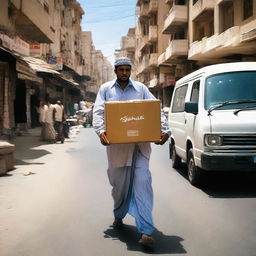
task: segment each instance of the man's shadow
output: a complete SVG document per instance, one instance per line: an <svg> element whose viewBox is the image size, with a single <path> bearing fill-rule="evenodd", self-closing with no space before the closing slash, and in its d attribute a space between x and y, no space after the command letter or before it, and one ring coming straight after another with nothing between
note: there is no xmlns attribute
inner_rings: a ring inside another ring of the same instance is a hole
<svg viewBox="0 0 256 256"><path fill-rule="evenodd" d="M138 243L139 237L137 230L134 226L128 225L124 225L121 229L116 229L111 226L106 230L104 232L104 238L110 238L113 240L119 240L127 245L127 250L132 251L141 251L145 253L152 254L185 254L186 252L181 243L179 242L183 241L182 237L165 235L161 232L157 230L153 233L153 237L154 237L156 241L153 247L149 248L143 247Z"/></svg>

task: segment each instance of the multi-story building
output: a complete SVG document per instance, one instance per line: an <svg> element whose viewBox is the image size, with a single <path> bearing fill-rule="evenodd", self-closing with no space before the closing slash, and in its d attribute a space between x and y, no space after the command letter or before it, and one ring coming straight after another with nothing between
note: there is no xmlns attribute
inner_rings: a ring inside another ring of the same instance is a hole
<svg viewBox="0 0 256 256"><path fill-rule="evenodd" d="M95 47L93 43L92 36L92 32L88 31L84 31L86 32L82 32L82 46L85 63L83 66L83 75L87 75L89 79L85 84L86 88L85 93L85 100L90 101L94 101L99 88L101 84L112 79L114 75L112 66L105 56L104 56L100 50L95 50Z"/></svg>
<svg viewBox="0 0 256 256"><path fill-rule="evenodd" d="M138 16L138 21L136 27L136 59L138 62L138 70L137 74L140 81L144 82L158 98L162 100L163 105L169 105L171 98L173 87L178 79L200 67L214 63L237 61L256 60L255 50L256 46L256 0L157 0L158 7L152 10L155 1L149 0L137 0ZM150 34L150 25L157 25L157 39L153 40ZM157 57L157 68L153 67L149 57L151 53L156 53Z"/></svg>
<svg viewBox="0 0 256 256"><path fill-rule="evenodd" d="M137 69L137 74L138 80L142 82L148 86L153 94L162 101L162 105L169 105L172 91L175 81L175 67L177 62L179 63L178 57L179 52L173 52L173 40L177 38L174 32L166 28L166 20L170 14L172 7L173 1L159 0L138 0L137 3L138 13L138 17L136 29L136 56L138 68ZM175 42L175 46L180 47L180 42Z"/></svg>
<svg viewBox="0 0 256 256"><path fill-rule="evenodd" d="M163 89L162 88L163 105L169 106L174 86L175 85L175 81L191 71L190 66L191 63L187 60L188 56L188 51L189 47L188 42L188 0L176 0L170 1L170 0L163 4L164 8L167 12L165 16L163 25L161 29L161 33L168 36L168 42L165 41L163 50L158 58L158 63L160 72L159 77L159 83Z"/></svg>
<svg viewBox="0 0 256 256"><path fill-rule="evenodd" d="M161 38L158 37L158 32L159 26L158 22L159 8L159 1L155 0L137 0L138 12L138 18L136 28L136 57L138 61L137 74L137 78L151 88L155 87L157 85L158 77L158 66L157 68L158 49Z"/></svg>
<svg viewBox="0 0 256 256"><path fill-rule="evenodd" d="M189 16L191 17L189 21L189 48L188 59L196 61L198 65L202 66L213 63L237 61L256 60L256 28L256 0L228 0L230 1L216 0L207 1L203 0L194 0L189 2Z"/></svg>
<svg viewBox="0 0 256 256"><path fill-rule="evenodd" d="M106 82L113 79L114 78L114 74L113 67L111 64L103 54L101 50L95 50L92 52L93 68L94 79L93 83L94 83L93 89L95 94L97 93L101 85Z"/></svg>
<svg viewBox="0 0 256 256"><path fill-rule="evenodd" d="M135 28L130 28L128 31L127 35L122 37L121 39L120 48L119 50L116 50L115 55L116 58L121 57L127 57L132 60L133 65L131 75L131 79L135 80L137 68L135 58Z"/></svg>
<svg viewBox="0 0 256 256"><path fill-rule="evenodd" d="M45 85L42 77L38 76L39 73L57 74L58 72L54 70L43 61L39 62L36 59L30 58L30 44L35 43L45 43L49 44L53 42L54 38L54 30L50 19L52 7L52 1L39 1L3 0L0 4L0 39L1 44L0 55L0 113L2 117L0 120L0 135L11 135L15 127L33 123L33 117L37 115L35 106L38 104L40 93L44 91Z"/></svg>
<svg viewBox="0 0 256 256"><path fill-rule="evenodd" d="M38 114L36 110L40 101L46 99L54 102L58 99L62 100L68 113L71 113L74 103L84 97L88 82L94 74L92 70L93 65L92 62L94 51L90 43L83 43L83 36L80 24L84 12L77 0L60 0L56 1L42 0L2 0L0 4L0 114L2 117L0 120L0 134L10 134L16 128L22 127L24 128L37 125L38 121ZM98 78L94 84L95 88L100 84L102 78ZM99 76L105 77L108 75L100 73Z"/></svg>

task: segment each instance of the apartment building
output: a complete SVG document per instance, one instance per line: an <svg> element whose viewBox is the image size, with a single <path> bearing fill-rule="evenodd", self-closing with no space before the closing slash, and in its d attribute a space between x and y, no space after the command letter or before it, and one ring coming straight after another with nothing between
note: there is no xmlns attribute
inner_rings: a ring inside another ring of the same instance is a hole
<svg viewBox="0 0 256 256"><path fill-rule="evenodd" d="M46 88L42 77L38 76L37 72L50 73L51 75L59 73L49 67L45 61L38 62L34 58L30 59L30 44L35 42L39 43L52 43L54 39L54 33L52 25L50 21L50 14L51 2L41 1L2 0L0 4L0 114L2 118L0 120L0 136L5 135L11 136L14 129L20 126L25 126L33 122L32 117L36 116L35 107L38 101L38 95Z"/></svg>
<svg viewBox="0 0 256 256"><path fill-rule="evenodd" d="M135 28L129 28L129 29L126 36L123 36L121 39L120 45L120 49L116 50L115 52L115 56L116 58L121 57L127 57L132 60L133 65L131 75L131 79L135 80L136 78L137 64L135 60Z"/></svg>
<svg viewBox="0 0 256 256"><path fill-rule="evenodd" d="M255 50L256 50L256 0L228 0L230 1L216 0L207 1L203 0L194 0L189 2L189 15L191 18L189 21L189 32L190 36L189 43L190 47L189 48L188 59L196 61L198 65L203 66L209 64L224 62L239 61L256 60Z"/></svg>
<svg viewBox="0 0 256 256"><path fill-rule="evenodd" d="M114 70L112 65L111 64L103 54L101 50L95 50L92 52L93 68L94 80L93 82L94 84L92 89L95 94L97 93L99 89L102 84L113 79L114 79Z"/></svg>
<svg viewBox="0 0 256 256"><path fill-rule="evenodd" d="M82 47L85 63L83 66L83 74L88 76L88 80L85 84L85 100L89 101L93 101L96 99L96 95L99 89L100 85L109 80L113 79L114 75L113 68L111 64L103 54L100 50L96 50L93 41L92 36L92 32L88 31L84 31L82 34Z"/></svg>
<svg viewBox="0 0 256 256"><path fill-rule="evenodd" d="M0 4L0 114L3 118L0 119L0 136L11 134L16 128L25 130L31 126L36 126L38 123L38 115L36 108L41 100L46 98L53 102L58 99L62 100L68 113L71 113L74 103L85 97L88 80L94 81L93 85L95 93L101 82L109 78L109 74L113 73L109 63L105 63L104 74L96 72L99 76L103 76L104 78L91 79L90 74L94 77L93 67L100 65L97 58L95 58L96 63L92 64L94 51L90 41L83 41L83 35L80 24L84 12L77 0L58 0L54 1L46 0L2 0ZM105 69L109 72L107 75Z"/></svg>
<svg viewBox="0 0 256 256"><path fill-rule="evenodd" d="M145 83L156 96L162 100L162 104L168 106L171 99L172 91L176 81L181 77L203 66L211 64L235 61L255 61L256 33L256 0L162 0L156 1L158 6L153 12L152 8L154 1L148 0L137 0L138 16L138 21L136 27L136 59L138 63L138 70L137 74L140 81ZM149 33L152 24L157 25L157 39L153 40ZM155 53L157 57L157 67L153 66L149 61L149 57L150 53ZM152 20L156 19L156 24Z"/></svg>
<svg viewBox="0 0 256 256"><path fill-rule="evenodd" d="M138 60L138 64L137 74L138 80L142 82L148 86L153 94L162 101L162 106L169 105L173 88L175 83L175 75L176 65L181 63L184 58L185 60L184 53L181 49L188 43L184 37L186 36L185 31L182 27L182 23L177 25L177 30L169 27L173 25L172 17L168 17L173 15L173 8L176 4L175 1L157 0L137 0L138 15L138 19L136 27L136 59ZM188 51L188 46L185 50ZM187 20L183 22L186 24ZM182 35L182 29L184 32Z"/></svg>
<svg viewBox="0 0 256 256"><path fill-rule="evenodd" d="M138 63L137 70L137 76L138 80L146 84L149 88L153 88L157 86L158 72L157 62L158 54L158 50L159 42L161 39L158 35L158 30L161 25L162 24L158 24L159 8L159 1L155 0L138 0L137 3L138 17L136 27L136 51L135 55Z"/></svg>

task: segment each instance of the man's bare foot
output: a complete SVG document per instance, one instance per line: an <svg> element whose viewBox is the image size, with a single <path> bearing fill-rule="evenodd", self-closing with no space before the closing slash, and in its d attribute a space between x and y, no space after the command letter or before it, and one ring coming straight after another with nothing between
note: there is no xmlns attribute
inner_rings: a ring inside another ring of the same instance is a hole
<svg viewBox="0 0 256 256"><path fill-rule="evenodd" d="M139 240L139 244L143 245L144 246L152 246L155 242L155 241L153 237L146 234L142 234L140 239Z"/></svg>
<svg viewBox="0 0 256 256"><path fill-rule="evenodd" d="M123 227L123 223L122 219L116 218L115 219L113 223L113 227L116 228L122 228Z"/></svg>

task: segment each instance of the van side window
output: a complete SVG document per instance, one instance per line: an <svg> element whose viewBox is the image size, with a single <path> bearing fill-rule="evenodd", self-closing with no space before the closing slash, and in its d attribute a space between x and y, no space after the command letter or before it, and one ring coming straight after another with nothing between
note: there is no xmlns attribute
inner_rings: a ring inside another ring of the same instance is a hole
<svg viewBox="0 0 256 256"><path fill-rule="evenodd" d="M192 88L191 97L190 101L192 102L196 102L198 103L199 96L199 92L200 80L198 80L194 82Z"/></svg>
<svg viewBox="0 0 256 256"><path fill-rule="evenodd" d="M172 109L172 111L173 113L178 112L183 112L184 110L185 102L185 98L188 86L189 85L185 85L183 86L182 86L176 89L174 96L173 104Z"/></svg>

